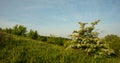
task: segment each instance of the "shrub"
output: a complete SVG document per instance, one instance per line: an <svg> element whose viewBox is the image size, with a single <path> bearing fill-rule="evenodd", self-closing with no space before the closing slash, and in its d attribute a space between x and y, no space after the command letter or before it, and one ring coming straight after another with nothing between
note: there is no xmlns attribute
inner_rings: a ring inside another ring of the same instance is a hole
<svg viewBox="0 0 120 63"><path fill-rule="evenodd" d="M10 33L12 33L13 30L11 28L7 28L6 27L5 32Z"/></svg>
<svg viewBox="0 0 120 63"><path fill-rule="evenodd" d="M80 22L79 23L81 27L80 30L76 31L75 30L71 36L72 36L72 41L74 44L73 43L72 48L78 49L85 52L87 54L85 55L90 55L96 57L94 58L100 57L98 58L102 57L100 58L104 57L108 57L112 55L113 54L114 54L113 48L112 50L109 46L109 45L104 42L101 42L99 37L98 36L98 32L96 32L94 31L95 27L94 26L101 20L97 20L97 21L91 23L91 26L87 27L84 26L88 23L84 23Z"/></svg>
<svg viewBox="0 0 120 63"><path fill-rule="evenodd" d="M33 31L32 28L28 34L28 38L29 37L33 39L38 39L39 33L38 35L37 31Z"/></svg>
<svg viewBox="0 0 120 63"><path fill-rule="evenodd" d="M119 56L120 54L120 37L116 35L112 34L111 35L107 35L103 38L103 42L104 41L109 44L110 47L115 50L116 55Z"/></svg>
<svg viewBox="0 0 120 63"><path fill-rule="evenodd" d="M15 25L13 28L13 29L12 33L20 36L20 35L25 36L27 31L26 29L27 28L22 25L17 26L19 25Z"/></svg>
<svg viewBox="0 0 120 63"><path fill-rule="evenodd" d="M60 37L56 37L52 35L51 36L47 38L47 42L50 43L58 45L64 45L65 39L65 38Z"/></svg>
<svg viewBox="0 0 120 63"><path fill-rule="evenodd" d="M39 35L38 40L45 42L47 41L47 36L40 36Z"/></svg>

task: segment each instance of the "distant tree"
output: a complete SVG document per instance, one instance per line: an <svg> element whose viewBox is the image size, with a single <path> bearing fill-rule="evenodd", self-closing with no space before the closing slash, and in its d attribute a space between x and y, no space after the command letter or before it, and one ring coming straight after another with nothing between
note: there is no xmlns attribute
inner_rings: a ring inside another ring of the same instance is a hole
<svg viewBox="0 0 120 63"><path fill-rule="evenodd" d="M113 40L119 40L120 38L119 36L112 34L108 35L107 34L104 38L106 41L111 42Z"/></svg>
<svg viewBox="0 0 120 63"><path fill-rule="evenodd" d="M7 28L6 27L5 32L10 33L12 33L12 28Z"/></svg>
<svg viewBox="0 0 120 63"><path fill-rule="evenodd" d="M2 28L0 28L0 31L4 32L4 29Z"/></svg>
<svg viewBox="0 0 120 63"><path fill-rule="evenodd" d="M119 56L120 56L120 37L116 35L112 34L108 35L107 35L103 38L103 42L104 41L109 44L110 47L115 50L116 55Z"/></svg>
<svg viewBox="0 0 120 63"><path fill-rule="evenodd" d="M34 34L34 32L31 28L28 34L28 37L33 38Z"/></svg>
<svg viewBox="0 0 120 63"><path fill-rule="evenodd" d="M39 36L37 31L35 31L34 34L33 39L37 39L38 37Z"/></svg>
<svg viewBox="0 0 120 63"><path fill-rule="evenodd" d="M63 46L65 42L65 40L68 40L66 39L61 37L57 37L51 34L50 33L50 37L47 38L47 42L53 44L59 45Z"/></svg>
<svg viewBox="0 0 120 63"><path fill-rule="evenodd" d="M72 41L73 43L71 47L77 49L78 49L82 51L86 52L87 55L91 55L95 57L95 58L98 57L107 57L112 55L113 53L114 55L114 51L108 46L109 45L104 42L101 42L99 37L98 36L99 33L94 31L96 23L97 25L100 20L98 20L96 21L91 23L91 26L86 27L85 25L88 23L85 23L79 22L80 26L81 26L79 30L73 32L72 36L71 34L72 38Z"/></svg>
<svg viewBox="0 0 120 63"><path fill-rule="evenodd" d="M27 32L26 27L22 26L24 25L18 25L20 26L16 25L13 27L13 34L25 36L26 32Z"/></svg>
<svg viewBox="0 0 120 63"><path fill-rule="evenodd" d="M0 31L2 31L2 28L0 28Z"/></svg>
<svg viewBox="0 0 120 63"><path fill-rule="evenodd" d="M40 36L39 35L38 40L45 42L47 41L47 36Z"/></svg>
<svg viewBox="0 0 120 63"><path fill-rule="evenodd" d="M18 29L18 35L24 35L25 37L26 31L27 33L26 27L25 27L22 25L20 25Z"/></svg>
<svg viewBox="0 0 120 63"><path fill-rule="evenodd" d="M18 35L18 24L14 26L13 29L12 33Z"/></svg>
<svg viewBox="0 0 120 63"><path fill-rule="evenodd" d="M38 33L37 31L33 31L31 28L28 34L28 38L29 37L33 39L38 39L39 34Z"/></svg>

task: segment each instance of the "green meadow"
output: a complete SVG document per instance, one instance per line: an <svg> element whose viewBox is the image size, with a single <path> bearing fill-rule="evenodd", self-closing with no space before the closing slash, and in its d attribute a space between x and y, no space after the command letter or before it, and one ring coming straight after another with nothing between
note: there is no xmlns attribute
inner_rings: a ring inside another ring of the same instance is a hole
<svg viewBox="0 0 120 63"><path fill-rule="evenodd" d="M0 63L120 63L120 37L116 35L110 34L112 35L108 35L100 39L100 40L108 43L110 48L112 48L113 49L115 53L114 55L109 57L95 58L91 55L87 55L86 52L82 51L79 49L73 48L69 48L69 44L70 44L72 40L67 38L60 37L56 37L52 35L50 36L42 36L38 35L38 33L33 31L29 33L29 32L25 34L21 32L22 33L16 33L15 30L20 28L22 32L25 28L23 27L24 28L20 27L17 28L14 27L10 29L0 29ZM36 37L38 38L33 38ZM27 35L28 34L30 35Z"/></svg>

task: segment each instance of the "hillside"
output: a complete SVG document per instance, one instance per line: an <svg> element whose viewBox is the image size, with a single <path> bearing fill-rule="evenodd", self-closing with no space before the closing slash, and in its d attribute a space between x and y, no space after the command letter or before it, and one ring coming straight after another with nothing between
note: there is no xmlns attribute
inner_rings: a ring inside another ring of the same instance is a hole
<svg viewBox="0 0 120 63"><path fill-rule="evenodd" d="M0 41L0 63L116 63L120 63L120 62L119 62L120 58L109 58L99 59L95 59L89 56L87 56L83 53L77 50L73 49L65 49L65 47L64 46L60 46L58 45L52 44L45 42L40 41L31 39L26 37L18 36L10 34L4 32L0 32L0 34L2 37Z"/></svg>
<svg viewBox="0 0 120 63"><path fill-rule="evenodd" d="M22 62L27 63L33 62L37 63L36 62L40 63L43 62L41 63L46 62L44 63L49 62L54 62L56 63L56 59L57 60L60 58L58 57L60 54L60 49L62 49L62 47L55 45L44 43L40 41L33 40L28 38L23 37L19 37L14 35L13 37L12 35L12 40L11 40L7 42L0 42L0 63L10 63L8 62L12 63L16 62L14 63L22 63L20 62L24 63ZM46 60L48 61L45 61Z"/></svg>

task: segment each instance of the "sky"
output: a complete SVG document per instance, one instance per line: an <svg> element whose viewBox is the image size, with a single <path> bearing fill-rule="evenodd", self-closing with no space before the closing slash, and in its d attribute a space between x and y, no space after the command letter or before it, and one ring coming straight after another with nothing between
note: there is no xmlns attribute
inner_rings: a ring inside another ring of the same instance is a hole
<svg viewBox="0 0 120 63"><path fill-rule="evenodd" d="M23 25L28 28L28 32L30 29L37 30L40 35L43 35L48 36L51 34L55 35L56 36L67 37L75 30L79 30L79 27L78 22L86 22L90 23L98 19L100 19L101 20L99 24L97 25L95 30L99 32L100 32L100 36L104 36L108 34L116 34L120 36L120 0L0 0L0 27L4 28L8 27L12 27L17 24L22 25Z"/></svg>

